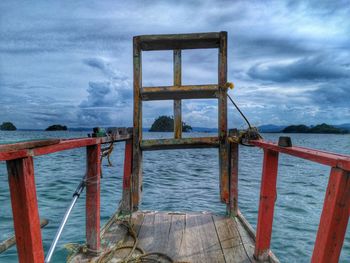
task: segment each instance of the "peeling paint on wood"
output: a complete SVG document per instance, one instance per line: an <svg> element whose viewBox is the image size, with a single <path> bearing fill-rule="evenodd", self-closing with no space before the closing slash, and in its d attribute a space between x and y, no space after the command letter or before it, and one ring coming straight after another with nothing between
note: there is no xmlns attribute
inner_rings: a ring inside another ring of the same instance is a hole
<svg viewBox="0 0 350 263"><path fill-rule="evenodd" d="M182 108L181 101L182 100L178 99L174 101L174 138L178 139L182 137ZM174 86L181 86L181 70L182 72L181 65L181 50L174 50L173 54L174 64Z"/></svg>
<svg viewBox="0 0 350 263"><path fill-rule="evenodd" d="M317 235L311 262L314 263L319 263L338 262L343 244L350 213L350 172L334 167L331 170L324 203Z"/></svg>
<svg viewBox="0 0 350 263"><path fill-rule="evenodd" d="M16 239L16 243L18 254L19 263L40 263L44 262L44 254L41 234L40 223L34 175L33 158L31 157L25 157L27 158L18 159L7 162L7 166L11 199L12 209Z"/></svg>
<svg viewBox="0 0 350 263"><path fill-rule="evenodd" d="M256 236L256 243L255 250L254 254L256 259L263 260L267 260L269 257L271 236L272 232L272 228L275 202L277 196L276 187L277 180L278 162L278 152L273 151L269 150L264 150L263 168L262 173L260 196L259 207Z"/></svg>
<svg viewBox="0 0 350 263"><path fill-rule="evenodd" d="M100 165L101 145L87 146L87 161L86 184L86 233L87 247L92 251L98 252L100 248L100 177L101 173L100 169Z"/></svg>

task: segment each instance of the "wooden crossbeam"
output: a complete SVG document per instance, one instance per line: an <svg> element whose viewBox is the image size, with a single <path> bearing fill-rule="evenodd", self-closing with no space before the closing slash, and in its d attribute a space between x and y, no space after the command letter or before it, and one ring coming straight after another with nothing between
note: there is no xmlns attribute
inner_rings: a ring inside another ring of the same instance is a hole
<svg viewBox="0 0 350 263"><path fill-rule="evenodd" d="M161 50L189 49L214 48L218 48L220 45L220 33L216 32L212 32L210 33L202 33L180 34L176 34L154 35L145 35L137 36L142 51Z"/></svg>

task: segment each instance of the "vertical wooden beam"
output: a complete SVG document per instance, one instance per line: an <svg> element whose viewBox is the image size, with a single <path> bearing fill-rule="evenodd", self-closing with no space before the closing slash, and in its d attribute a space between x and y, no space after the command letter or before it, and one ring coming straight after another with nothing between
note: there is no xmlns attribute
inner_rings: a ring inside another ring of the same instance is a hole
<svg viewBox="0 0 350 263"><path fill-rule="evenodd" d="M92 252L98 253L100 249L100 172L100 164L101 146L99 143L98 145L87 146L87 155L86 192L86 233L87 245L88 249Z"/></svg>
<svg viewBox="0 0 350 263"><path fill-rule="evenodd" d="M350 172L337 168L332 167L331 171L322 212L314 249L311 262L316 263L338 262L344 240L350 212Z"/></svg>
<svg viewBox="0 0 350 263"><path fill-rule="evenodd" d="M229 215L233 216L237 216L238 214L238 169L239 151L239 147L238 143L230 143L230 200L228 208L228 211Z"/></svg>
<svg viewBox="0 0 350 263"><path fill-rule="evenodd" d="M123 186L123 194L121 206L121 211L124 213L128 213L132 212L131 188L132 178L132 162L133 148L133 144L132 140L127 140L125 143L125 150L124 165Z"/></svg>
<svg viewBox="0 0 350 263"><path fill-rule="evenodd" d="M142 152L140 147L140 143L142 140L142 102L140 94L140 90L142 87L142 56L141 50L140 41L139 37L133 37L133 70L134 102L133 135L133 158L132 191L132 200L133 210L137 210L140 202L141 202L142 190Z"/></svg>
<svg viewBox="0 0 350 263"><path fill-rule="evenodd" d="M227 88L225 87L227 82L227 32L220 32L220 43L218 63L218 82L220 90L218 95L218 129L220 141L219 152L220 183L220 193L221 201L227 204L229 203L229 159L228 154L227 131Z"/></svg>
<svg viewBox="0 0 350 263"><path fill-rule="evenodd" d="M33 163L33 157L27 157L25 158L7 161L7 166L11 199L15 233L19 262L24 263L40 263L44 262L44 254L43 250L39 216L36 192Z"/></svg>
<svg viewBox="0 0 350 263"><path fill-rule="evenodd" d="M174 100L174 138L179 140L182 136L182 109L181 100ZM174 66L174 86L181 86L181 50L174 50L173 54Z"/></svg>
<svg viewBox="0 0 350 263"><path fill-rule="evenodd" d="M278 152L273 151L264 149L264 154L262 174L260 195L259 208L256 237L255 253L254 254L255 258L259 260L268 260L270 248L274 210L274 206L277 194L276 189L277 178L278 164Z"/></svg>

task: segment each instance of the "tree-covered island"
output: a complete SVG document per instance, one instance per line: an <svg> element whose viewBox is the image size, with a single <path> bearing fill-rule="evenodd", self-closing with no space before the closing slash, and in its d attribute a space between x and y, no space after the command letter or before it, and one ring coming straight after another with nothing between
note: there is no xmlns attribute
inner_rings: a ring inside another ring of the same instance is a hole
<svg viewBox="0 0 350 263"><path fill-rule="evenodd" d="M174 119L172 118L174 117L162 115L164 116L159 116L154 122L149 130L151 132L173 132L174 130ZM182 131L184 132L188 132L192 131L192 127L184 122L182 122Z"/></svg>
<svg viewBox="0 0 350 263"><path fill-rule="evenodd" d="M52 125L45 129L45 131L65 131L67 130L67 126L62 125L58 124L54 124L56 125Z"/></svg>
<svg viewBox="0 0 350 263"><path fill-rule="evenodd" d="M284 128L282 132L285 133L314 133L333 134L344 134L349 132L347 130L335 127L334 126L323 123L315 126L309 127L305 125L291 125Z"/></svg>
<svg viewBox="0 0 350 263"><path fill-rule="evenodd" d="M13 131L17 130L16 126L13 123L9 122L3 122L0 126L0 130L7 131Z"/></svg>

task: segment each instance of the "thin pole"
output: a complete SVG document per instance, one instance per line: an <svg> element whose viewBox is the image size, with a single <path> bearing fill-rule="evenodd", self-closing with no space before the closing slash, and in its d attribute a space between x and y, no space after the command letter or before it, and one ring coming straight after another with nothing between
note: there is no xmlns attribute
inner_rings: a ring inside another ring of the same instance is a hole
<svg viewBox="0 0 350 263"><path fill-rule="evenodd" d="M55 249L57 245L59 239L61 235L65 225L72 210L76 202L79 197L85 186L85 175L83 179L80 183L78 187L73 195L73 198L68 208L65 213L57 232L51 245L47 255L45 259L45 263L49 263L51 260Z"/></svg>

